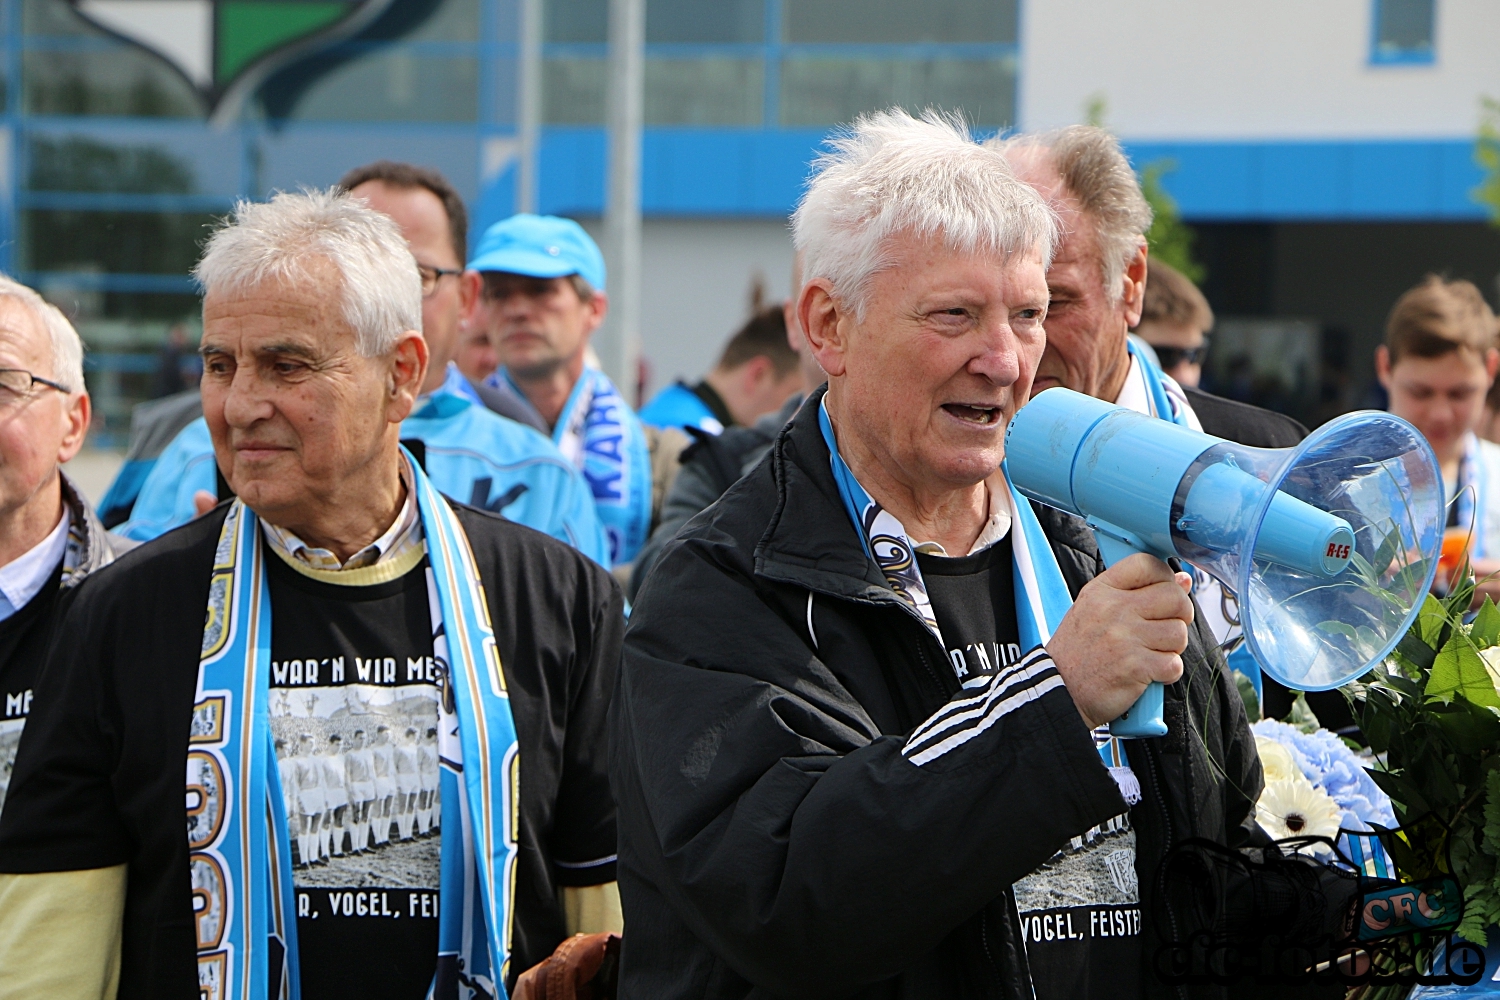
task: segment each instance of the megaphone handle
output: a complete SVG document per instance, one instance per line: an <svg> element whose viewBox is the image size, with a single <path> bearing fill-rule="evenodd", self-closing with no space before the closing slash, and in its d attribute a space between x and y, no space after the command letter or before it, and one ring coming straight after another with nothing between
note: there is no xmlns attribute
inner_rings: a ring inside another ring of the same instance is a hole
<svg viewBox="0 0 1500 1000"><path fill-rule="evenodd" d="M1163 714L1164 689L1160 682L1151 682L1131 708L1109 724L1111 735L1120 738L1147 738L1163 736L1168 733ZM1104 563L1108 567L1125 558L1138 552L1149 552L1148 548L1133 534L1115 526L1090 518L1087 523L1093 529Z"/></svg>

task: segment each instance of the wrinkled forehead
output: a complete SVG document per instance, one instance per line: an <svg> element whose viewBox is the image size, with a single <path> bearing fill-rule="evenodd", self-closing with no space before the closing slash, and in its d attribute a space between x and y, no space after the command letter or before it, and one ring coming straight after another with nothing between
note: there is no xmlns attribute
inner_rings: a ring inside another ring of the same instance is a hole
<svg viewBox="0 0 1500 1000"><path fill-rule="evenodd" d="M38 318L21 302L10 296L0 296L0 367L22 368L44 377L52 374L51 348L46 330Z"/></svg>
<svg viewBox="0 0 1500 1000"><path fill-rule="evenodd" d="M203 297L204 349L260 349L271 343L297 344L311 353L328 354L355 347L355 334L342 309L342 280L336 268L324 259L309 260L302 274L267 278L255 283L213 290Z"/></svg>

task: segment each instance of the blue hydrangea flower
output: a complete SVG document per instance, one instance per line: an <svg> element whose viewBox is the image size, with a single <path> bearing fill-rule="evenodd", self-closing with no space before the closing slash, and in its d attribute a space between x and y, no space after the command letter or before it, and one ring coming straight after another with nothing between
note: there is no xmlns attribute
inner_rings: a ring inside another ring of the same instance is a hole
<svg viewBox="0 0 1500 1000"><path fill-rule="evenodd" d="M1289 725L1273 720L1262 720L1251 725L1256 735L1271 739L1286 747L1302 772L1314 785L1328 794L1344 811L1343 827L1355 830L1371 830L1373 824L1392 829L1397 825L1389 798L1371 779L1358 757L1334 733L1321 729L1307 735Z"/></svg>

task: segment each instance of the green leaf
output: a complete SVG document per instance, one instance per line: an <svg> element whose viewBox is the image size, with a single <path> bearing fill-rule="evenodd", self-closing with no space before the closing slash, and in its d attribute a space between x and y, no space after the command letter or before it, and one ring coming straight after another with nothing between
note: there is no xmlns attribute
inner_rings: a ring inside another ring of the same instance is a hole
<svg viewBox="0 0 1500 1000"><path fill-rule="evenodd" d="M1378 576L1383 576L1400 550L1401 541L1399 529L1389 532L1376 550L1370 562L1373 573Z"/></svg>
<svg viewBox="0 0 1500 1000"><path fill-rule="evenodd" d="M1481 649L1500 644L1500 609L1497 609L1490 597L1486 596L1470 627L1470 636Z"/></svg>
<svg viewBox="0 0 1500 1000"><path fill-rule="evenodd" d="M1441 602L1429 594L1425 598L1413 627L1418 630L1421 641L1435 650L1439 644L1439 638L1443 629L1449 622L1448 612Z"/></svg>
<svg viewBox="0 0 1500 1000"><path fill-rule="evenodd" d="M1418 814L1430 812L1431 808L1427 800L1418 789L1415 783L1388 771L1366 768L1372 779L1384 791L1394 800L1407 809L1409 813Z"/></svg>
<svg viewBox="0 0 1500 1000"><path fill-rule="evenodd" d="M1459 753L1466 756L1478 756L1500 745L1500 718L1488 709L1474 704L1465 698L1457 697L1446 710L1434 713L1439 726Z"/></svg>
<svg viewBox="0 0 1500 1000"><path fill-rule="evenodd" d="M1486 782L1486 800L1483 812L1484 819L1483 832L1483 849L1493 857L1500 858L1500 769L1489 771Z"/></svg>
<svg viewBox="0 0 1500 1000"><path fill-rule="evenodd" d="M1472 642L1461 633L1455 633L1435 658L1425 691L1426 697L1447 701L1459 693L1475 704L1500 707L1500 696L1482 658Z"/></svg>

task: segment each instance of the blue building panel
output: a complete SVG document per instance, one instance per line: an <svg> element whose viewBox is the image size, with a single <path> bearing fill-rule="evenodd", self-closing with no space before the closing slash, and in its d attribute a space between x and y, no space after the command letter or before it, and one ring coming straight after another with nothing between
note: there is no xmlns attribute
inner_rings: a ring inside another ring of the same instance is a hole
<svg viewBox="0 0 1500 1000"><path fill-rule="evenodd" d="M1481 179L1470 142L1459 140L1416 141L1177 142L1127 143L1127 151L1138 170L1158 161L1171 164L1161 180L1185 217L1207 220L1306 220L1483 219L1486 213L1469 195ZM642 207L648 215L783 217L794 209L825 135L825 131L680 127L647 129L643 141ZM603 128L547 128L542 142L540 199L543 211L568 215L597 215L603 212L607 146ZM509 198L494 198L487 203L496 207Z"/></svg>

